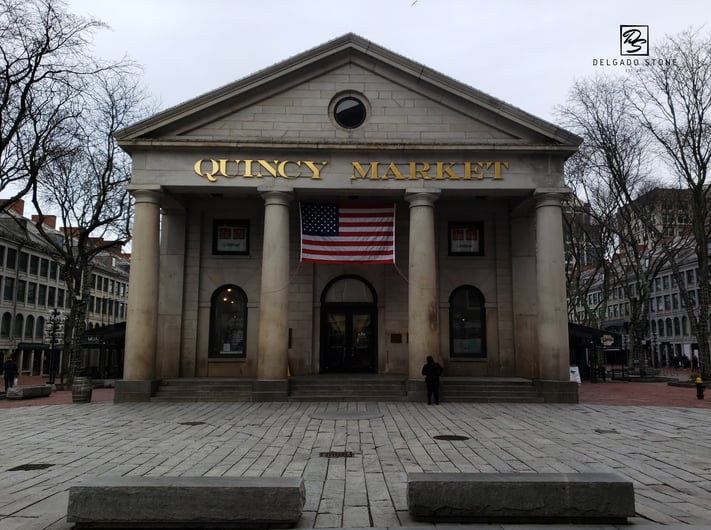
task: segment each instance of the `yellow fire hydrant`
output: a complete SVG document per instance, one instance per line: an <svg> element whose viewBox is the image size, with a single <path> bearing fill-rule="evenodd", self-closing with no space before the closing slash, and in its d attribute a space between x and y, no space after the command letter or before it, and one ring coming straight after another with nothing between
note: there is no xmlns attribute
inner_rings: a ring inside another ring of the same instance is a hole
<svg viewBox="0 0 711 530"><path fill-rule="evenodd" d="M696 395L698 400L704 399L704 392L705 386L703 381L700 377L696 377L695 381L696 391Z"/></svg>

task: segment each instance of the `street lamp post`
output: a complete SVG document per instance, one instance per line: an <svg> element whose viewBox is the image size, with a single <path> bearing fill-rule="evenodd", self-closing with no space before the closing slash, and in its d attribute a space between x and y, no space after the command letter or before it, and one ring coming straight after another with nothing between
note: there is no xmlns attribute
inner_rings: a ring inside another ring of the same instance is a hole
<svg viewBox="0 0 711 530"><path fill-rule="evenodd" d="M63 339L64 329L63 331L64 316L57 308L53 308L49 313L49 317L45 327L45 333L50 337L49 368L49 377L48 384L55 384L55 351L57 342Z"/></svg>

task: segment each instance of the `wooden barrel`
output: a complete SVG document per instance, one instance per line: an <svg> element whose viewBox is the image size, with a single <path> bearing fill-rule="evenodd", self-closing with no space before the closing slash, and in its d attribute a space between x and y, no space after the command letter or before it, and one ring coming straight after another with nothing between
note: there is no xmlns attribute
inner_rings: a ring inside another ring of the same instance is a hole
<svg viewBox="0 0 711 530"><path fill-rule="evenodd" d="M92 380L88 377L75 377L73 381L71 389L72 391L72 399L73 403L87 403L91 401L92 391Z"/></svg>

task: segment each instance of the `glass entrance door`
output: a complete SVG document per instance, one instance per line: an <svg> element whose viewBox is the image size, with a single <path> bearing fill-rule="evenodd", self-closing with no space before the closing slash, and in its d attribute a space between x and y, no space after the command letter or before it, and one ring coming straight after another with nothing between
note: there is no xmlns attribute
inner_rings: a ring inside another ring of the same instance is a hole
<svg viewBox="0 0 711 530"><path fill-rule="evenodd" d="M346 372L376 372L376 351L375 347L376 339L374 312L368 309L350 306L324 308L322 327L321 373Z"/></svg>

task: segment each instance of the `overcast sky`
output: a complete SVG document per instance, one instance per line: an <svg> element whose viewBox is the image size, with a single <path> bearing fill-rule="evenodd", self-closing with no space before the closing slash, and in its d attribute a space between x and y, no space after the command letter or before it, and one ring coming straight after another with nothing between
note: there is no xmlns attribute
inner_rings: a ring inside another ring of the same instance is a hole
<svg viewBox="0 0 711 530"><path fill-rule="evenodd" d="M594 59L620 59L620 25L647 25L651 47L664 37L693 27L711 31L711 4L706 0L600 0L592 1L546 0L328 0L89 0L68 0L70 12L100 19L112 28L95 35L96 55L113 60L127 55L144 67L146 87L163 108L179 104L349 32L354 33L549 121L555 121L554 106L564 103L574 80L621 67L593 65Z"/></svg>

